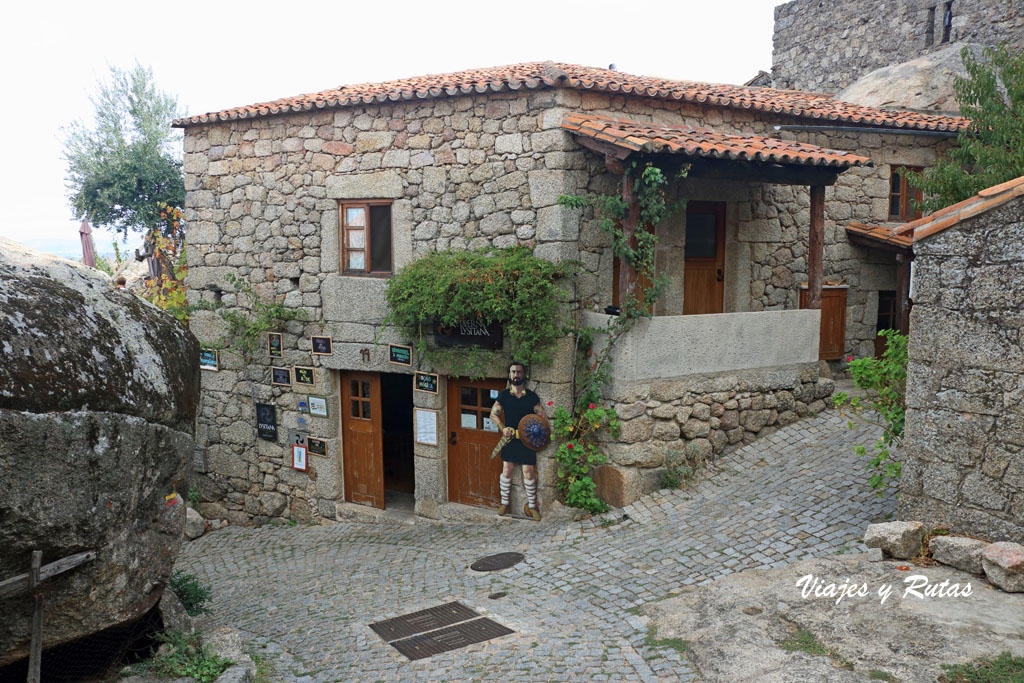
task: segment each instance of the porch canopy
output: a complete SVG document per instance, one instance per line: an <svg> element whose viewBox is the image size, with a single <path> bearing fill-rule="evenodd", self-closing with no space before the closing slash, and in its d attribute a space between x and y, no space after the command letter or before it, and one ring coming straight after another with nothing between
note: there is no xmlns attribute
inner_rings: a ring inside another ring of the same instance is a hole
<svg viewBox="0 0 1024 683"><path fill-rule="evenodd" d="M808 262L809 287L808 308L820 308L822 282L824 187L835 183L839 175L850 167L872 165L868 158L845 152L792 141L758 136L747 136L722 133L710 129L633 121L580 112L569 112L563 116L562 128L572 133L580 145L604 155L608 171L623 175L623 197L630 209L622 227L627 239L632 240L638 223L639 212L632 181L625 173L625 161L633 154L670 155L676 163L690 165L689 177L810 186L810 220ZM624 264L617 284L621 301L632 295L638 279L635 270Z"/></svg>

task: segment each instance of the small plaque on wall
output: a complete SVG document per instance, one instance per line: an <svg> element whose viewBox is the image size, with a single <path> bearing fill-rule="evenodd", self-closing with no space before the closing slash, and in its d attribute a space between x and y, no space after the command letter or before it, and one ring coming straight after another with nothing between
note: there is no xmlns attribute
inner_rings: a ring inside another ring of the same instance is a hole
<svg viewBox="0 0 1024 683"><path fill-rule="evenodd" d="M412 366L412 347L403 345L388 344L388 359L390 363L408 366Z"/></svg>
<svg viewBox="0 0 1024 683"><path fill-rule="evenodd" d="M277 441L276 406L269 404L256 403L256 416L258 437L265 440L272 441Z"/></svg>
<svg viewBox="0 0 1024 683"><path fill-rule="evenodd" d="M291 467L296 470L305 471L307 470L307 447L302 445L292 444L291 448L292 456L292 460Z"/></svg>
<svg viewBox="0 0 1024 683"><path fill-rule="evenodd" d="M333 346L332 337L328 336L310 336L311 346L311 355L333 355Z"/></svg>
<svg viewBox="0 0 1024 683"><path fill-rule="evenodd" d="M437 374L417 372L414 375L414 389L421 392L434 394L438 394L438 381L439 377Z"/></svg>
<svg viewBox="0 0 1024 683"><path fill-rule="evenodd" d="M267 342L268 356L272 358L280 358L283 354L283 337L282 333L274 332L269 332L267 336Z"/></svg>
<svg viewBox="0 0 1024 683"><path fill-rule="evenodd" d="M200 367L202 370L215 371L219 371L219 360L218 351L215 349L200 349Z"/></svg>
<svg viewBox="0 0 1024 683"><path fill-rule="evenodd" d="M307 438L307 450L310 455L322 457L327 457L327 444L325 440L312 437Z"/></svg>
<svg viewBox="0 0 1024 683"><path fill-rule="evenodd" d="M272 377L272 384L278 386L291 386L291 370L286 367L271 367Z"/></svg>
<svg viewBox="0 0 1024 683"><path fill-rule="evenodd" d="M314 368L310 367L294 366L294 380L296 384L309 385L314 385L315 381Z"/></svg>
<svg viewBox="0 0 1024 683"><path fill-rule="evenodd" d="M417 408L415 411L415 442L434 446L438 446L438 411L434 410Z"/></svg>

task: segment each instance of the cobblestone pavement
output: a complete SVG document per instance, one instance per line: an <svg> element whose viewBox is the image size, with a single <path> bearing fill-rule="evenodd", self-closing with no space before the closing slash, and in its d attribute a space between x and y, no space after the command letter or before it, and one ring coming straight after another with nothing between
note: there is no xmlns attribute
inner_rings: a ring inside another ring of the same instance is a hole
<svg viewBox="0 0 1024 683"><path fill-rule="evenodd" d="M853 445L872 442L878 432L867 424L851 430L833 410L789 426L725 456L693 488L652 493L624 510L628 518L610 525L597 518L574 522L496 521L492 524L442 524L417 519L415 524L348 522L316 527L224 528L185 546L178 565L213 587L213 622L237 627L269 659L272 680L293 681L493 680L538 681L590 680L699 681L683 654L649 634L645 622L632 608L742 569L776 567L804 558L866 550L860 540L869 521L882 521L896 510L894 497L879 498L865 487L864 459L852 454ZM370 630L367 624L455 600L517 631L511 635L417 661L409 661ZM467 567L480 556L507 551L524 552L527 560L504 572L478 574Z"/></svg>

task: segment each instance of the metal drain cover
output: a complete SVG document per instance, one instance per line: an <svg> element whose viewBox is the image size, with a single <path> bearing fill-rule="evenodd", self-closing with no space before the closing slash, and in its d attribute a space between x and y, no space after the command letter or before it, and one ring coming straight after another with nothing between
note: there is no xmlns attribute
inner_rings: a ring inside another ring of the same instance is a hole
<svg viewBox="0 0 1024 683"><path fill-rule="evenodd" d="M389 643L410 660L422 659L436 654L461 648L473 644L482 642L513 633L514 631L488 618L478 618L441 629L399 640Z"/></svg>
<svg viewBox="0 0 1024 683"><path fill-rule="evenodd" d="M393 647L412 661L513 633L514 631L490 619L482 617L472 609L456 601L391 619L369 624L370 628Z"/></svg>
<svg viewBox="0 0 1024 683"><path fill-rule="evenodd" d="M480 572L494 571L504 569L512 566L524 560L525 556L521 553L515 552L505 552L487 556L478 560L470 565L470 569Z"/></svg>
<svg viewBox="0 0 1024 683"><path fill-rule="evenodd" d="M438 606L383 621L370 624L370 628L383 639L388 642L427 632L481 616L469 607L457 602L453 602Z"/></svg>

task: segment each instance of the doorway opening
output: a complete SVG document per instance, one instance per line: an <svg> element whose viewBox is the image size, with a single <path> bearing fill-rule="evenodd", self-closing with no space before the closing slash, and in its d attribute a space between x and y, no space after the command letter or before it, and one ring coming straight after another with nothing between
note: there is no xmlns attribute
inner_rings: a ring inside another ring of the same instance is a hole
<svg viewBox="0 0 1024 683"><path fill-rule="evenodd" d="M380 380L383 482L388 507L413 500L415 483L412 381L411 376L406 374L381 373Z"/></svg>

